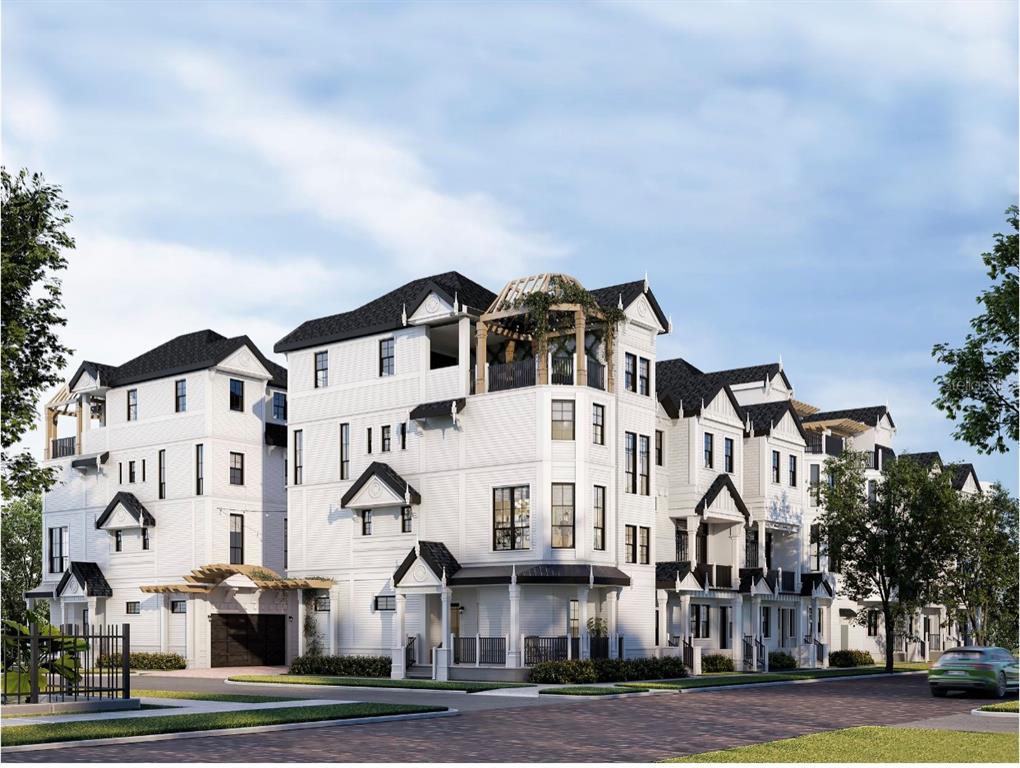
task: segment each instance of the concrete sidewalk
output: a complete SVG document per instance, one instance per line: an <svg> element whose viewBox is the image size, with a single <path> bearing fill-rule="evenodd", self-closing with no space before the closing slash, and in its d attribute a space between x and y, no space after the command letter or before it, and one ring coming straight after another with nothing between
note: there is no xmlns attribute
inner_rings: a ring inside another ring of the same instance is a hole
<svg viewBox="0 0 1020 768"><path fill-rule="evenodd" d="M916 728L997 733L1017 733L1017 719L986 717L977 716L968 712L964 713L954 714L897 724L896 727L907 728Z"/></svg>

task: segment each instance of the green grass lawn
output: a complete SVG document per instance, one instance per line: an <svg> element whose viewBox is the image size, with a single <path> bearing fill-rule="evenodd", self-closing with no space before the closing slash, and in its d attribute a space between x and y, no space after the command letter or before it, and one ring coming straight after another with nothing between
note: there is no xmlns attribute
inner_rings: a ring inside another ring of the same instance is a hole
<svg viewBox="0 0 1020 768"><path fill-rule="evenodd" d="M876 666L867 667L816 669L797 669L765 673L734 673L712 674L695 677L670 680L629 683L619 683L623 687L634 686L655 689L675 689L679 690L705 687L743 685L755 683L778 682L806 679L820 679L879 674L885 673L884 667ZM899 673L917 671L917 666L909 664L896 664L894 672Z"/></svg>
<svg viewBox="0 0 1020 768"><path fill-rule="evenodd" d="M243 703L263 703L295 701L295 697L248 694L162 690L132 689L132 696L140 698L159 698Z"/></svg>
<svg viewBox="0 0 1020 768"><path fill-rule="evenodd" d="M629 693L644 692L650 688L634 685L625 688L618 686L568 686L553 688L548 688L539 690L540 694L575 696L600 696L617 695Z"/></svg>
<svg viewBox="0 0 1020 768"><path fill-rule="evenodd" d="M210 730L268 725L402 714L446 711L444 707L365 703L359 703L213 713L173 715L162 717L130 718L115 720L86 721L3 727L0 731L0 740L5 747L32 744Z"/></svg>
<svg viewBox="0 0 1020 768"><path fill-rule="evenodd" d="M664 762L819 763L894 763L907 762L958 763L963 762L1016 763L1018 759L1018 734L1008 734L879 727L856 727L726 750L703 753L669 760Z"/></svg>
<svg viewBox="0 0 1020 768"><path fill-rule="evenodd" d="M1020 712L1020 708L1018 708L1020 701L1016 700L1008 701L987 705L980 707L982 711L1004 712L1015 713Z"/></svg>
<svg viewBox="0 0 1020 768"><path fill-rule="evenodd" d="M233 676L227 679L237 682L311 685L392 688L461 691L471 693L508 688L533 687L530 683L455 681L440 681L421 679L361 678L351 677L321 676L307 676L282 674L280 675L241 675Z"/></svg>

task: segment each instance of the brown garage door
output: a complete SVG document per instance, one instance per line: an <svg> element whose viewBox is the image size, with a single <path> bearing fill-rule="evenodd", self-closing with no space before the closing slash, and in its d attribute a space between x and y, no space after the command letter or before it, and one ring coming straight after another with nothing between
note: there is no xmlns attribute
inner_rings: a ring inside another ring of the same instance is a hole
<svg viewBox="0 0 1020 768"><path fill-rule="evenodd" d="M285 664L285 639L286 617L282 615L260 614L211 614L211 667L251 666L272 666Z"/></svg>

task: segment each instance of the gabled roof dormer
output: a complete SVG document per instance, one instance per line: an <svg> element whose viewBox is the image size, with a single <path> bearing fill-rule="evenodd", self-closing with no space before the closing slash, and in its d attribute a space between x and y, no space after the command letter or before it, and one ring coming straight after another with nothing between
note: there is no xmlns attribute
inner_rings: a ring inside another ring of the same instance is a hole
<svg viewBox="0 0 1020 768"><path fill-rule="evenodd" d="M341 499L341 506L350 509L370 509L389 506L403 506L411 504L419 505L422 501L419 492L386 463L374 461L359 477Z"/></svg>
<svg viewBox="0 0 1020 768"><path fill-rule="evenodd" d="M96 529L111 531L134 528L155 527L156 521L151 514L132 493L122 491L115 494L103 512L96 521L95 525Z"/></svg>
<svg viewBox="0 0 1020 768"><path fill-rule="evenodd" d="M707 521L735 523L742 523L750 520L750 513L729 474L720 474L714 480L704 495L695 507L695 513L701 516Z"/></svg>
<svg viewBox="0 0 1020 768"><path fill-rule="evenodd" d="M54 596L58 598L69 597L111 597L113 592L102 571L95 562L72 561L54 591Z"/></svg>

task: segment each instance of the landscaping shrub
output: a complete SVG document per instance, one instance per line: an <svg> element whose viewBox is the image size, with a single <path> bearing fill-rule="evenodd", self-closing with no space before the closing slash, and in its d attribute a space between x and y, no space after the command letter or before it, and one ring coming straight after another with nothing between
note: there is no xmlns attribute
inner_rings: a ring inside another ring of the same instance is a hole
<svg viewBox="0 0 1020 768"><path fill-rule="evenodd" d="M832 667L845 667L868 666L875 665L875 661L869 651L855 650L838 650L830 653L829 658L829 665Z"/></svg>
<svg viewBox="0 0 1020 768"><path fill-rule="evenodd" d="M298 675L323 675L349 677L390 677L392 659L388 656L361 656L351 655L343 656L303 655L295 658L290 665L289 674Z"/></svg>
<svg viewBox="0 0 1020 768"><path fill-rule="evenodd" d="M673 657L659 658L568 660L541 662L532 668L529 677L531 683L543 683L570 684L604 682L621 682L637 680L667 679L684 677L688 674L680 658Z"/></svg>
<svg viewBox="0 0 1020 768"><path fill-rule="evenodd" d="M794 669L798 666L793 656L788 653L780 651L774 651L769 653L769 671Z"/></svg>
<svg viewBox="0 0 1020 768"><path fill-rule="evenodd" d="M721 654L710 654L702 657L702 673L723 672L734 672L734 666L732 658Z"/></svg>
<svg viewBox="0 0 1020 768"><path fill-rule="evenodd" d="M151 670L156 671L181 670L186 668L186 660L180 655L175 653L133 652L129 654L129 668L136 670ZM122 664L122 654L104 654L99 657L96 663L97 667L107 667L120 668Z"/></svg>

